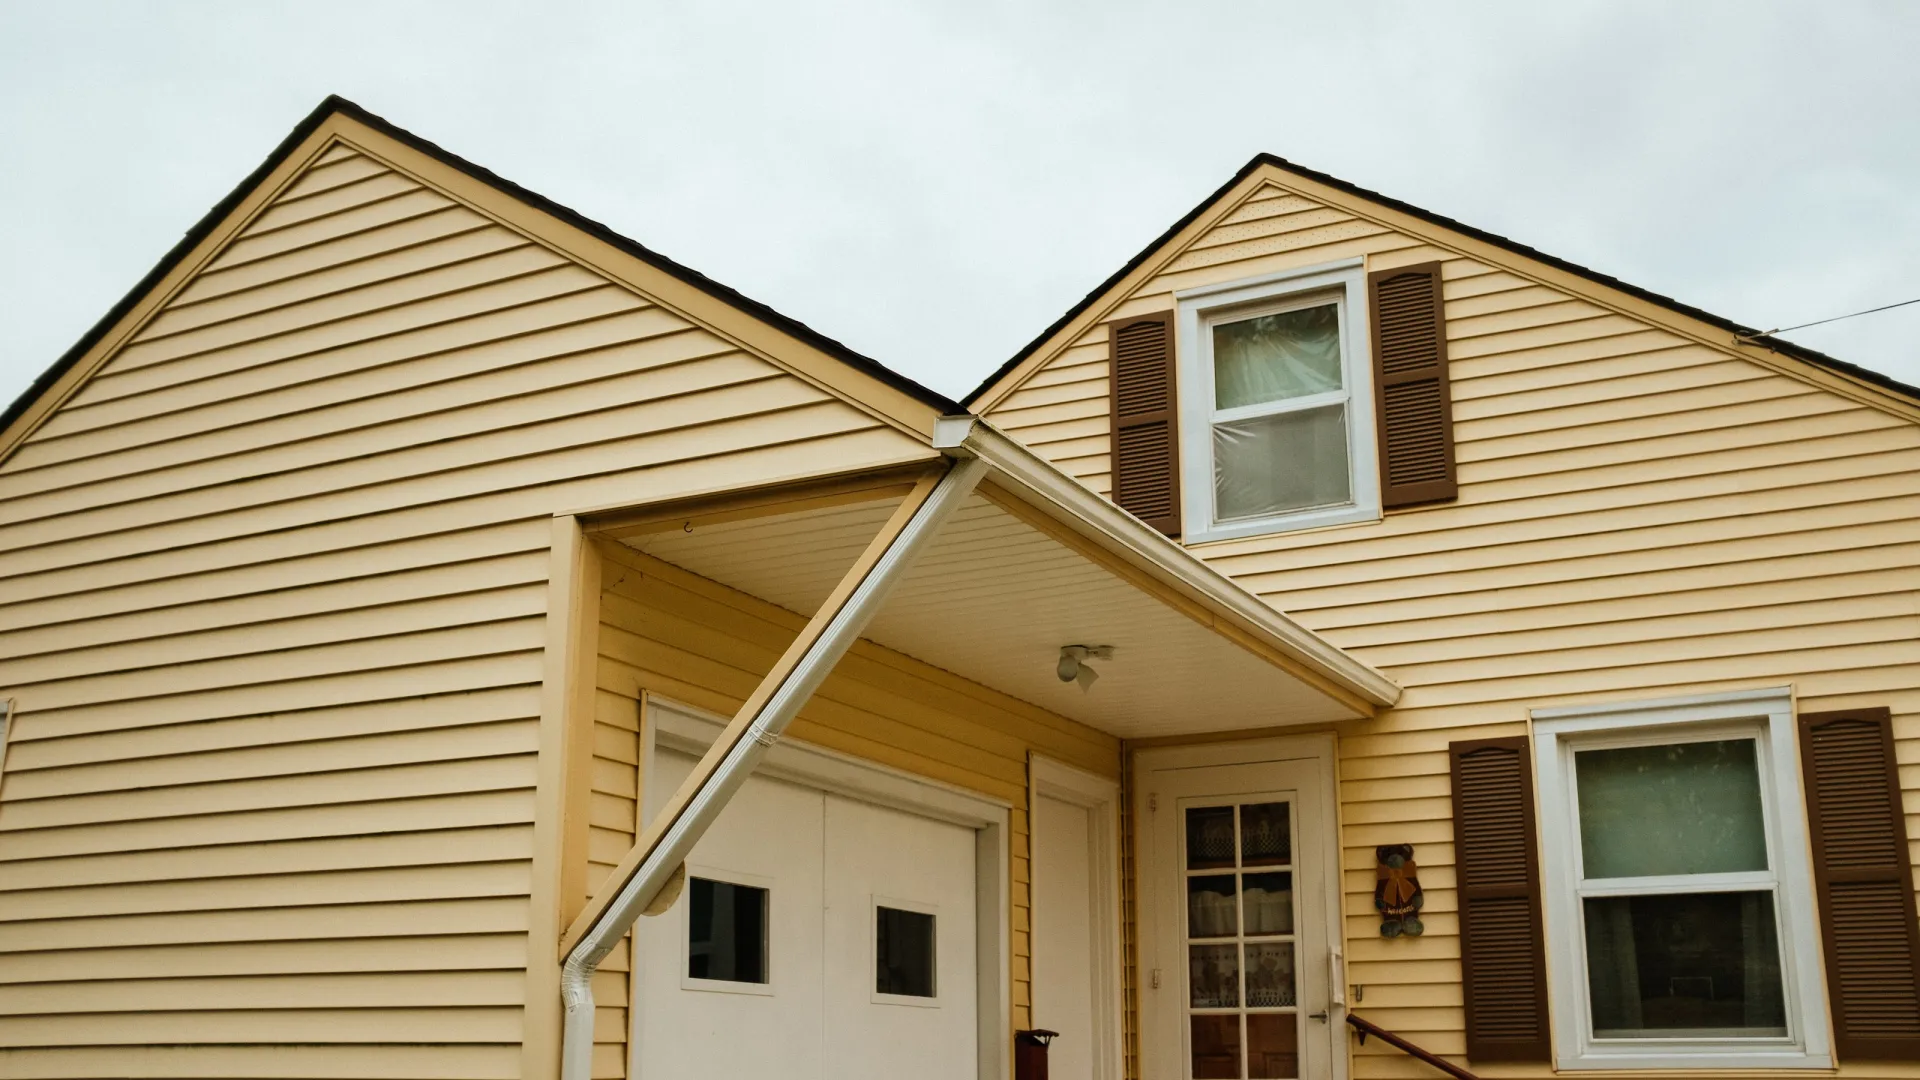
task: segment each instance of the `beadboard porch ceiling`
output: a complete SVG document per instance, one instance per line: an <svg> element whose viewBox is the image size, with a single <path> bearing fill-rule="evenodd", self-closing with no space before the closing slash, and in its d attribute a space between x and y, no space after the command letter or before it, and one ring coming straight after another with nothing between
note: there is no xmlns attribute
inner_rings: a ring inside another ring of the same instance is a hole
<svg viewBox="0 0 1920 1080"><path fill-rule="evenodd" d="M1358 717L1360 711L1157 594L977 492L946 524L892 592L863 635L871 641L1124 739L1321 723ZM897 497L623 537L635 549L804 616L815 612L897 506ZM1058 680L1055 669L1062 645L1112 645L1113 659L1091 662L1100 678L1088 689Z"/></svg>

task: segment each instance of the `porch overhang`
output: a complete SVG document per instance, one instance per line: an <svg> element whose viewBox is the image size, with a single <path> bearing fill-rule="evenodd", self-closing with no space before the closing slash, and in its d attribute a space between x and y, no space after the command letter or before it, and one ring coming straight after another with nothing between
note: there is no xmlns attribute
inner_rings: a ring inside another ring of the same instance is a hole
<svg viewBox="0 0 1920 1080"><path fill-rule="evenodd" d="M986 468L978 485L899 578L862 633L868 640L1119 737L1131 739L1327 723L1364 717L1397 700L1398 686L1237 586L1203 562L977 418L957 417L941 421L934 446L950 458L976 460ZM794 489L750 511L714 506L623 522L612 534L632 549L803 615L819 610L847 569L899 504L907 478L878 477L863 487L857 477ZM1091 662L1099 679L1089 688L1056 677L1060 649L1069 645L1110 646L1113 658Z"/></svg>

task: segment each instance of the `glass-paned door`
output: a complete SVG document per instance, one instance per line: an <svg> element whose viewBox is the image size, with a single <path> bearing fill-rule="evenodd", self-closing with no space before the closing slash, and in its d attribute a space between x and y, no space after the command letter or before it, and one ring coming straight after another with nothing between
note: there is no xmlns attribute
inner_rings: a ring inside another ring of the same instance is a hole
<svg viewBox="0 0 1920 1080"><path fill-rule="evenodd" d="M1291 802L1283 799L1182 800L1181 862L1185 901L1185 975L1189 1076L1195 1080L1292 1080L1299 1077L1301 1027L1294 897L1295 817Z"/></svg>

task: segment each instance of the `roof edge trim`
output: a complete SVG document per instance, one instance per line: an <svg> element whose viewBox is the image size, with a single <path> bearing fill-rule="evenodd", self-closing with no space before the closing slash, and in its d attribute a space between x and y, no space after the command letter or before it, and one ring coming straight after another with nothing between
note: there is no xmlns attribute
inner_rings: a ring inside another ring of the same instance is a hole
<svg viewBox="0 0 1920 1080"><path fill-rule="evenodd" d="M963 411L960 404L805 324L645 246L580 213L502 177L396 125L339 95L330 95L299 122L258 167L200 218L132 288L0 413L0 439L130 312L235 211L300 145L333 116L345 116L595 238L888 385L942 413ZM0 458L12 448L0 441Z"/></svg>
<svg viewBox="0 0 1920 1080"><path fill-rule="evenodd" d="M1920 403L1919 387L1813 349L1767 335L1745 325L1518 242L1382 194L1269 153L1259 153L1222 185L1064 313L1061 317L988 376L961 400L972 411L994 387L1035 355L1049 341L1173 240L1179 233L1218 204L1240 184L1263 167L1277 169L1521 257L1725 331L1750 345L1796 359Z"/></svg>

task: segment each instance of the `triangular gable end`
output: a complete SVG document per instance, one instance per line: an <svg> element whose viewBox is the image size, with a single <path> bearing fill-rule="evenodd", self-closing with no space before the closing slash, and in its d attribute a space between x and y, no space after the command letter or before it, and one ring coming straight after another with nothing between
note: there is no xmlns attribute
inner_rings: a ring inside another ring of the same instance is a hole
<svg viewBox="0 0 1920 1080"><path fill-rule="evenodd" d="M137 286L0 416L0 461L4 461L64 403L79 401L90 381L111 367L116 377L221 333L222 291L271 285L282 268L335 275L343 291L363 284L351 266L301 266L304 221L345 212L363 217L367 233L409 231L403 245L418 243L420 273L396 277L389 259L383 289L430 296L435 288L459 289L462 273L479 281L483 271L550 277L540 285L561 292L591 292L588 275L637 304L667 311L905 434L925 439L939 415L958 411L958 405L799 323L566 209L438 148L339 98L329 98L294 130L263 164L198 224Z"/></svg>
<svg viewBox="0 0 1920 1080"><path fill-rule="evenodd" d="M1463 257L1486 264L1578 300L1910 420L1920 420L1920 389L1824 354L1776 339L1745 341L1758 333L1753 329L1511 241L1266 154L1259 155L963 398L968 410L988 416L1039 375L1105 321L1169 307L1167 296L1141 294L1151 281L1177 275L1186 263L1204 264L1204 251L1241 226L1250 204L1285 195L1297 200L1288 210L1305 220L1315 210L1327 211L1330 231L1346 229L1357 242L1368 233L1394 232L1426 247L1368 256L1370 269L1385 269L1440 257ZM1369 245L1355 243L1356 253Z"/></svg>

